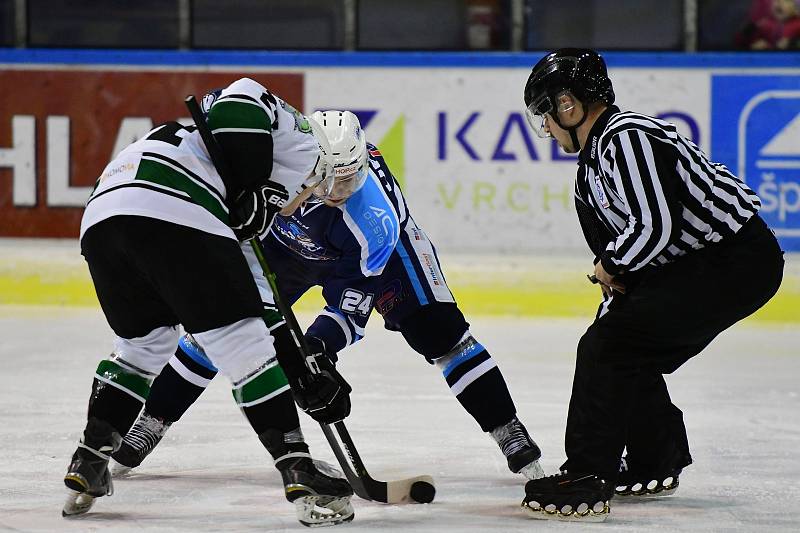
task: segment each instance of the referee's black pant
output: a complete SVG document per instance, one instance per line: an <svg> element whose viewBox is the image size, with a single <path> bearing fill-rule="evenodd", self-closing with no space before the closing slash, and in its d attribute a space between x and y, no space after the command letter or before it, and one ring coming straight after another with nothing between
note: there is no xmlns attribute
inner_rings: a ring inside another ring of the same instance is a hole
<svg viewBox="0 0 800 533"><path fill-rule="evenodd" d="M773 234L757 214L734 235L719 243L689 254L674 262L642 272L637 279L628 281L626 295L615 294L606 312L598 316L579 342L565 438L567 460L562 469L577 473L594 473L608 480L616 480L623 449L627 448L627 461L630 468L643 473L659 474L664 469L687 466L691 461L682 412L671 402L663 376L672 372L701 351L721 332L763 306L778 290L783 274L783 254Z"/></svg>

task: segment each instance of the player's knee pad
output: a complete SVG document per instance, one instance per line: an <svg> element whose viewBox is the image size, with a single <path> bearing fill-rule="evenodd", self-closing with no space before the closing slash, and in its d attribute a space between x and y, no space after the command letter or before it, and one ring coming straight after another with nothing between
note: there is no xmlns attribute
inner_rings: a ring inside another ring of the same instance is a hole
<svg viewBox="0 0 800 533"><path fill-rule="evenodd" d="M155 329L146 335L142 337L128 339L117 336L114 343L114 352L118 358L132 367L149 374L158 374L163 367L173 354L179 337L179 333L176 327L168 326Z"/></svg>
<svg viewBox="0 0 800 533"><path fill-rule="evenodd" d="M235 383L241 381L262 366L266 360L273 358L275 354L272 338L263 321L259 318L247 318L229 325L202 332L193 332L192 336L205 355L216 368L231 381Z"/></svg>
<svg viewBox="0 0 800 533"><path fill-rule="evenodd" d="M438 302L422 307L401 322L400 331L411 348L422 355L430 362L447 354L459 343L469 326L460 310L455 303L447 303Z"/></svg>
<svg viewBox="0 0 800 533"><path fill-rule="evenodd" d="M233 394L239 408L247 408L267 401L289 390L288 380L278 362L273 344L273 339L269 334L263 321L259 319L245 319L229 326L206 332L193 334L193 338L197 341L195 349L205 355L216 368L230 379L233 385Z"/></svg>
<svg viewBox="0 0 800 533"><path fill-rule="evenodd" d="M95 377L97 381L97 387L108 386L112 387L143 403L149 395L150 386L153 380L170 358L174 350L178 337L177 329L173 327L162 327L155 329L143 337L128 339L116 336L115 343L115 349L110 357L100 362L96 370Z"/></svg>

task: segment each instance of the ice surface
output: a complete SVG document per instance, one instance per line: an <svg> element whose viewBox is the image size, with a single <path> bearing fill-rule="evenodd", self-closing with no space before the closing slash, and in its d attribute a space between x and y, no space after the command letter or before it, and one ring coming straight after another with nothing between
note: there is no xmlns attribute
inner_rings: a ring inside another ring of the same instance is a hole
<svg viewBox="0 0 800 533"><path fill-rule="evenodd" d="M695 464L684 472L676 495L643 503L612 502L612 515L605 524L585 525L532 521L520 511L524 480L508 472L499 450L452 398L439 373L406 346L400 335L386 331L374 320L364 341L342 354L340 368L353 386L353 413L346 422L371 474L381 480L428 473L437 480L437 498L431 505L388 506L354 499L356 520L335 530L429 532L597 531L800 531L800 384L800 332L796 326L737 325L667 380L675 403L684 410ZM68 520L59 516L65 495L62 477L82 427L94 367L111 349L110 333L98 309L0 307L0 530L39 531L303 531L283 493L278 474L232 400L226 381L218 378L132 477L115 483L116 494L98 500L89 515ZM473 332L498 360L524 422L544 451L544 469L551 474L563 461L563 434L576 344L586 320L471 319ZM316 457L335 462L316 423L303 416L303 427Z"/></svg>

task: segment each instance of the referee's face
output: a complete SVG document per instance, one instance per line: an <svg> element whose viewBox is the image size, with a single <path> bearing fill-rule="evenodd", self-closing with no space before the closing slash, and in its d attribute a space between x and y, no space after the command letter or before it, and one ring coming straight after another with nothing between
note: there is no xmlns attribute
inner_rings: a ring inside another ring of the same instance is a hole
<svg viewBox="0 0 800 533"><path fill-rule="evenodd" d="M574 145L568 132L563 128L548 114L545 117L545 131L553 137L566 153L575 153L578 151ZM565 120L559 115L559 119L563 125ZM565 126L569 124L569 121Z"/></svg>
<svg viewBox="0 0 800 533"><path fill-rule="evenodd" d="M550 114L545 114L545 131L555 138L558 143L566 153L577 153L579 149L575 146L567 129L580 123L583 118L583 106L579 105L579 101L569 93L559 95L558 102L558 121L554 120Z"/></svg>

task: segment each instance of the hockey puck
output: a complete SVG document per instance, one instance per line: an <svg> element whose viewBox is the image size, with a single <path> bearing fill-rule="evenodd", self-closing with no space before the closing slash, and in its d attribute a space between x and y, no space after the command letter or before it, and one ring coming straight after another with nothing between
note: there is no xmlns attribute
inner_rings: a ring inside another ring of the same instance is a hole
<svg viewBox="0 0 800 533"><path fill-rule="evenodd" d="M429 503L433 501L436 493L435 487L432 484L425 481L416 481L411 486L409 494L413 500L419 503Z"/></svg>

